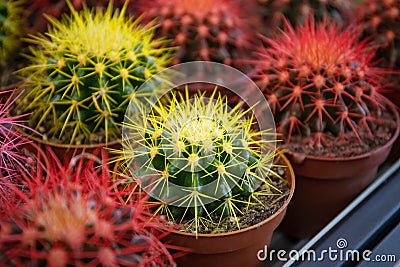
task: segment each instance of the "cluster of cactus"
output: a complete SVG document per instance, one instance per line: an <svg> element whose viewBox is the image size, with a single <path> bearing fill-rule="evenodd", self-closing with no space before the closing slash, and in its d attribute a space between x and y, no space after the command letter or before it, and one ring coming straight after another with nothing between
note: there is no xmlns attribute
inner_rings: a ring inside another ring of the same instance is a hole
<svg viewBox="0 0 400 267"><path fill-rule="evenodd" d="M163 214L171 221L178 223L186 222L192 230L197 232L200 224L206 220L217 224L227 217L235 220L239 229L238 216L244 212L246 206L256 203L259 196L266 193L279 195L283 193L273 186L270 179L276 173L271 170L274 158L279 152L264 138L267 130L253 130L254 116L247 117L249 110L241 110L241 102L231 109L227 105L227 97L222 97L214 91L209 99L199 92L191 99L187 93L172 92L171 100L167 106L161 101L155 105L150 113L140 111L137 116L129 115L130 121L126 121L123 141L125 158L134 176L139 178L139 183L160 205L155 212ZM147 118L142 120L137 118Z"/></svg>
<svg viewBox="0 0 400 267"><path fill-rule="evenodd" d="M122 204L119 200L119 195L115 188L117 184L110 181L112 177L105 165L95 166L102 163L95 155L79 155L70 162L60 163L54 153L49 153L45 156L49 165L40 167L42 159L38 161L39 167L28 176L21 178L25 183L28 189L13 189L22 201L17 208L8 209L4 216L0 216L0 266L159 266L175 266L172 256L159 239L166 234L157 229L159 222L149 220L152 215L146 211L144 200L140 195L135 201Z"/></svg>
<svg viewBox="0 0 400 267"><path fill-rule="evenodd" d="M377 52L377 59L381 60L380 64L385 67L400 67L400 44L399 46L400 38L400 1L396 0L366 0L361 2L358 6L357 12L358 16L357 21L357 26L358 24L363 37L373 41L374 45L377 45L379 48Z"/></svg>
<svg viewBox="0 0 400 267"><path fill-rule="evenodd" d="M32 33L39 32L43 32L47 29L48 23L46 16L50 16L58 19L61 18L62 14L68 13L70 11L67 4L67 0L24 0L26 8L24 16L27 18L27 22L29 23L29 27ZM109 0L86 0L71 0L72 4L76 10L81 10L85 5L89 7L97 7L101 8L105 6L109 3ZM122 7L127 0L114 0L113 2L115 7Z"/></svg>
<svg viewBox="0 0 400 267"><path fill-rule="evenodd" d="M376 92L385 84L379 74L381 70L373 67L371 61L373 54L369 45L358 41L357 33L350 27L342 29L334 24L329 25L325 22L316 23L311 17L305 25L298 25L295 31L288 22L283 33L277 34L275 38L265 38L268 47L262 47L257 52L259 60L254 63L254 73L251 74L265 95L274 114L278 131L284 134L287 144L293 136L311 136L311 146L318 149L329 146L327 141L331 137L337 137L344 138L352 135L361 142L363 138L372 138L371 125L379 122L380 113L384 108L379 98L382 97Z"/></svg>
<svg viewBox="0 0 400 267"><path fill-rule="evenodd" d="M174 58L173 64L197 60L213 61L230 65L233 64L234 60L242 56L254 36L256 18L248 16L246 9L249 4L246 2L246 7L237 0L230 1L224 0L156 0L154 1L139 1L137 9L142 12L147 21L154 21L160 25L157 31L158 36L162 36L172 39L171 46L178 46Z"/></svg>
<svg viewBox="0 0 400 267"><path fill-rule="evenodd" d="M22 126L23 116L8 116L16 99L18 99L20 95L16 95L15 89L11 91L6 91L0 92L0 212L9 205L13 204L12 192L11 188L15 182L15 176L22 172L26 171L27 165L32 159L22 151L22 147L29 142L15 130L14 126Z"/></svg>
<svg viewBox="0 0 400 267"><path fill-rule="evenodd" d="M338 23L345 23L349 21L352 8L352 3L348 0L286 0L282 1L278 0L256 0L260 7L265 24L268 29L267 35L273 33L277 27L283 28L285 19L289 20L294 26L298 23L304 24L309 16L313 15L316 20L330 19Z"/></svg>
<svg viewBox="0 0 400 267"><path fill-rule="evenodd" d="M20 39L24 33L24 27L22 18L23 10L21 1L10 1L2 0L0 3L0 64L3 65L6 63L9 58L13 56L21 45L21 41Z"/></svg>
<svg viewBox="0 0 400 267"><path fill-rule="evenodd" d="M18 102L17 111L35 111L29 118L30 125L43 133L48 139L52 138L56 142L74 144L101 143L120 138L120 128L118 124L122 122L126 108L130 100L135 97L135 92L145 80L162 70L170 62L170 49L164 47L166 41L154 39L154 27L139 25L139 21L125 16L127 4L120 10L114 11L111 3L105 11L86 8L79 12L74 9L70 2L71 15L64 16L62 20L50 19L52 26L45 35L41 34L32 37L27 41L34 45L30 46L31 54L27 56L32 63L17 72L25 81L24 86L28 88L21 101ZM146 92L150 94L155 92Z"/></svg>

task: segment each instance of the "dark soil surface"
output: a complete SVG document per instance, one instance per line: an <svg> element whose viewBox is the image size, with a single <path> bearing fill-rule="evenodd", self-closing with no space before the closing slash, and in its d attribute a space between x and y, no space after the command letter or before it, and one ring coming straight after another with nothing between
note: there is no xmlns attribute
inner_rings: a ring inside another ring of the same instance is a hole
<svg viewBox="0 0 400 267"><path fill-rule="evenodd" d="M219 221L219 217L215 213L213 217L214 224L207 220L204 220L199 226L198 233L203 234L212 234L229 232L249 227L263 221L268 218L280 209L288 198L290 191L289 184L284 180L278 177L272 176L271 178L272 182L270 183L283 193L279 193L275 189L271 188L270 189L271 194L276 193L276 195L260 196L258 198L263 204L258 203L254 205L245 206L242 210L244 215L237 214L237 220L232 217L227 217L222 220L221 223L214 223ZM188 222L178 226L178 229L183 232L196 233L195 223ZM286 168L280 167L274 167L273 170L278 173L281 177L285 177L287 171ZM263 185L258 191L265 189Z"/></svg>
<svg viewBox="0 0 400 267"><path fill-rule="evenodd" d="M361 142L353 132L345 134L339 137L327 136L324 140L323 146L317 148L314 136L307 137L303 136L292 136L290 143L286 144L281 144L282 147L294 152L296 152L312 156L319 156L332 158L349 157L355 156L367 153L376 149L387 143L392 137L396 130L397 124L393 113L386 109L387 112L383 112L381 117L376 122L369 125L373 136L371 137L367 131L358 131L359 136L362 141Z"/></svg>

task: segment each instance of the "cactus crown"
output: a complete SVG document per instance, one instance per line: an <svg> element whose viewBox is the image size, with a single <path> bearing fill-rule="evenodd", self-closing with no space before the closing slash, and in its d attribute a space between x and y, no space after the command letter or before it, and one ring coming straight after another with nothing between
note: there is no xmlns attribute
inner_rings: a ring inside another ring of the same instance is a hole
<svg viewBox="0 0 400 267"><path fill-rule="evenodd" d="M21 41L20 38L22 37L23 33L22 12L23 13L22 5L22 1L8 1L2 0L0 3L0 61L3 65L8 58L17 51L20 46Z"/></svg>
<svg viewBox="0 0 400 267"><path fill-rule="evenodd" d="M29 58L32 64L19 71L20 75L26 79L25 86L29 88L22 102L18 102L21 110L32 110L36 111L30 118L30 123L42 132L48 134L56 139L62 137L61 142L69 144L94 143L106 142L113 139L119 138L120 130L118 124L122 121L127 105L131 98L135 97L135 91L145 80L165 67L170 59L169 49L163 49L165 41L154 39L152 27L138 25L139 21L125 16L126 5L119 11L114 12L111 3L105 11L89 9L85 7L81 12L75 11L69 2L71 10L71 16L66 16L60 21L49 17L52 26L46 35L41 34L31 37L28 41L33 44Z"/></svg>
<svg viewBox="0 0 400 267"><path fill-rule="evenodd" d="M141 114L142 121L136 120L129 120L125 126L129 129L128 134L124 138L124 155L128 165L132 168L142 187L161 203L156 212L164 214L172 221L179 223L184 221L192 225L196 232L201 222L205 220L219 224L224 217L230 216L235 220L239 214L243 214L243 206L254 204L257 200L259 195L271 190L278 195L283 193L270 183L270 177L275 175L280 177L270 169L274 158L278 153L272 145L261 137L265 134L273 134L269 132L253 130L254 120L253 116L245 117L249 110L240 110L241 103L230 109L227 104L227 98L217 95L215 90L209 99L203 94L198 93L191 98L186 90L186 94L173 91L171 100L167 106L157 102L150 114Z"/></svg>
<svg viewBox="0 0 400 267"><path fill-rule="evenodd" d="M0 218L0 255L0 265L5 266L81 266L85 265L104 266L170 266L174 264L172 257L158 239L162 233L156 228L159 223L155 221L149 222L151 214L146 211L144 204L145 199L138 197L136 202L130 202L123 205L118 202L118 194L114 194L117 183L109 182L112 178L105 164L96 169L97 158L92 155L89 159L78 156L72 161L65 164L59 162L54 154L46 153L46 159L50 165L41 167L42 157L38 163L38 170L32 172L30 177L23 178L29 190L14 188L15 193L19 195L23 202L17 208L9 209L4 216Z"/></svg>
<svg viewBox="0 0 400 267"><path fill-rule="evenodd" d="M396 0L364 0L358 7L357 12L358 16L357 21L357 25L359 25L363 37L371 40L380 47L377 52L378 57L383 60L382 65L388 67L400 67L400 52L399 47L400 25L400 21L399 17L400 13L400 1Z"/></svg>
<svg viewBox="0 0 400 267"><path fill-rule="evenodd" d="M158 36L165 36L174 40L170 45L178 46L175 55L174 63L186 62L190 61L199 60L213 61L228 64L234 64L233 60L239 58L244 49L248 46L252 36L251 32L254 31L255 18L245 17L244 5L240 6L239 1L213 0L156 0L147 2L138 6L147 20L154 20L161 25L157 32Z"/></svg>
<svg viewBox="0 0 400 267"><path fill-rule="evenodd" d="M257 71L252 75L265 94L272 110L275 115L278 131L284 133L288 144L294 135L302 135L314 137L313 145L320 148L326 144L325 138L332 137L342 137L346 134L352 134L360 141L362 141L360 135L371 138L370 124L376 122L382 109L377 92L383 82L379 75L379 69L372 68L371 59L374 55L366 44L358 42L356 33L349 28L342 30L334 24L328 26L326 22L315 24L311 17L305 25L298 25L296 31L287 22L285 30L274 39L264 38L269 46L258 50L258 54L261 59L255 63Z"/></svg>

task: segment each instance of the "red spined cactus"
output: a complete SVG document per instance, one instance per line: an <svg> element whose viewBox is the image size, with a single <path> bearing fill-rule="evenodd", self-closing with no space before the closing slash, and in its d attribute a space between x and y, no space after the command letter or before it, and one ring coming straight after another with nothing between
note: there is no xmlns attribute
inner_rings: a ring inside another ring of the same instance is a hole
<svg viewBox="0 0 400 267"><path fill-rule="evenodd" d="M67 164L59 162L54 154L50 153L45 164L39 163L30 177L26 176L21 179L25 184L25 189L14 188L15 193L21 198L23 204L16 209L8 209L0 219L0 266L175 266L174 262L166 247L158 240L166 234L158 230L159 223L150 220L152 215L146 211L144 199L137 195L136 202L120 203L120 190L113 190L119 185L110 181L114 179L108 169L98 158L90 154L77 155Z"/></svg>
<svg viewBox="0 0 400 267"><path fill-rule="evenodd" d="M254 73L251 74L267 98L271 109L275 117L278 131L282 132L287 144L291 143L292 139L303 136L310 140L309 144L317 150L329 146L338 140L351 139L361 142L373 137L372 128L383 121L380 114L386 109L381 101L381 96L376 92L385 84L381 74L385 71L375 67L371 60L374 55L372 48L364 43L359 43L357 35L352 28L342 29L334 24L329 24L325 22L315 23L312 17L303 25L298 25L296 30L287 22L284 30L274 38L263 38L268 45L259 49L257 53L259 60L254 61Z"/></svg>
<svg viewBox="0 0 400 267"><path fill-rule="evenodd" d="M400 0L364 0L358 5L356 15L357 13L357 24L360 28L362 37L372 41L374 45L378 46L377 56L381 61L381 65L385 67L395 67L400 68Z"/></svg>
<svg viewBox="0 0 400 267"><path fill-rule="evenodd" d="M156 0L152 1L139 1L136 8L143 13L146 21L153 21L160 25L157 32L158 36L175 40L169 45L174 46L178 46L175 56L174 64L190 61L198 60L213 61L232 65L234 60L243 56L243 52L248 49L257 27L258 20L250 10L249 3L241 4L239 0Z"/></svg>
<svg viewBox="0 0 400 267"><path fill-rule="evenodd" d="M14 185L16 181L15 176L22 171L26 171L29 164L33 159L23 151L24 145L30 141L26 140L20 133L16 131L15 126L28 128L22 125L24 115L12 116L9 114L15 102L21 95L17 95L16 90L11 90L0 92L0 212L6 207L14 203L14 196L11 189Z"/></svg>

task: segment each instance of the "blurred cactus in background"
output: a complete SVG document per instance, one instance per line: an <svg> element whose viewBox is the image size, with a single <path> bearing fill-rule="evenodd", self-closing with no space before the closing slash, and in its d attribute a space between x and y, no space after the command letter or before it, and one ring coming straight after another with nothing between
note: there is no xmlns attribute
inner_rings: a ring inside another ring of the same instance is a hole
<svg viewBox="0 0 400 267"><path fill-rule="evenodd" d="M199 60L214 61L230 65L234 64L235 59L243 57L248 52L249 46L256 34L258 25L258 18L256 13L251 13L251 8L247 2L242 4L237 0L163 0L145 1L146 0L137 2L137 8L143 15L146 21L153 21L161 25L157 30L157 36L173 39L171 46L178 46L175 55L173 63L178 63Z"/></svg>
<svg viewBox="0 0 400 267"><path fill-rule="evenodd" d="M26 26L24 22L23 13L24 12L22 0L17 1L13 0L9 1L1 0L0 3L0 87L7 86L15 82L12 73L15 69L15 66L19 64L20 59L19 54L22 48L22 38L26 32Z"/></svg>
<svg viewBox="0 0 400 267"><path fill-rule="evenodd" d="M306 23L309 16L313 15L316 21L320 21L324 19L332 20L337 24L346 24L351 20L353 4L350 0L256 0L258 3L263 16L264 24L264 33L270 36L279 28L283 28L285 19L289 21L293 25Z"/></svg>
<svg viewBox="0 0 400 267"><path fill-rule="evenodd" d="M377 55L376 59L381 61L380 64L385 67L391 67L400 68L400 1L396 0L364 0L359 4L356 12L357 16L357 25L361 31L362 37L370 41L378 47Z"/></svg>
<svg viewBox="0 0 400 267"><path fill-rule="evenodd" d="M24 27L23 23L22 16L23 11L22 6L23 1L6 1L2 0L0 3L0 61L1 65L7 64L7 60L17 52L21 44L21 38L24 33Z"/></svg>

